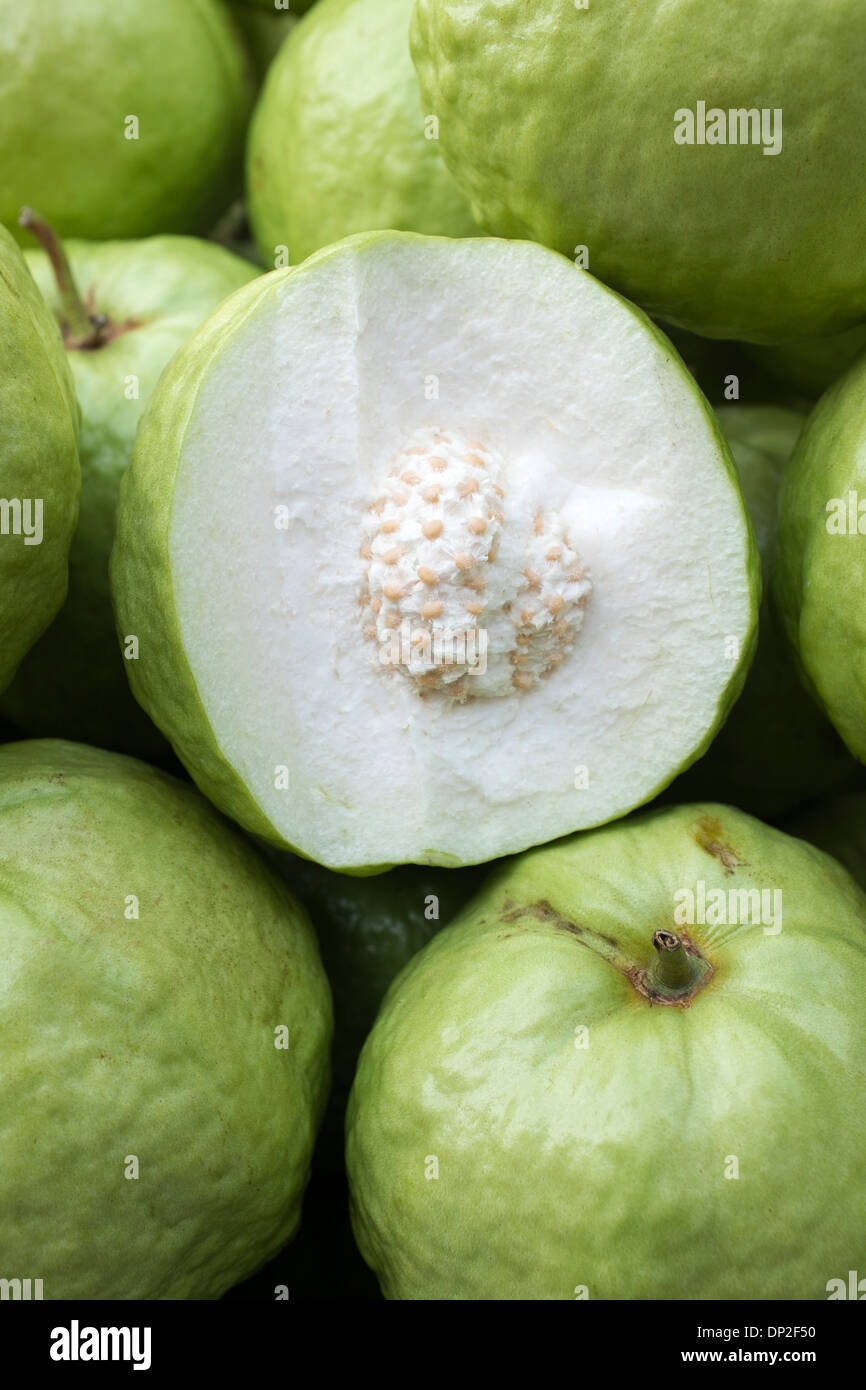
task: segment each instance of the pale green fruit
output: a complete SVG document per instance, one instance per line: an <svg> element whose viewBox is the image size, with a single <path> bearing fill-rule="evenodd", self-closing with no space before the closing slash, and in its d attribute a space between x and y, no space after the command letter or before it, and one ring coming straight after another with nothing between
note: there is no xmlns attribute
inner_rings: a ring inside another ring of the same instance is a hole
<svg viewBox="0 0 866 1390"><path fill-rule="evenodd" d="M208 321L167 368L145 415L122 487L111 573L119 628L140 638L140 660L127 664L134 691L208 796L249 830L333 868L359 872L407 862L456 866L480 862L616 817L649 799L705 749L739 691L752 653L759 577L754 542L718 423L670 344L638 311L556 253L530 243L370 232L239 290Z"/></svg>
<svg viewBox="0 0 866 1390"><path fill-rule="evenodd" d="M42 0L0 0L0 218L27 244L15 225L21 205L34 205L61 235L90 239L141 237L160 232L206 231L231 200L239 185L244 133L252 97L251 65L226 8L215 0L78 0L68 4L47 4Z"/></svg>
<svg viewBox="0 0 866 1390"><path fill-rule="evenodd" d="M780 501L778 549L775 576L776 599L790 640L810 686L851 752L862 762L866 761L866 358L862 358L818 401L785 474Z"/></svg>
<svg viewBox="0 0 866 1390"><path fill-rule="evenodd" d="M76 440L78 413L71 377L59 335L18 250L8 233L0 226L0 480L0 691L10 682L21 659L53 619L67 592L67 557L76 522L81 482Z"/></svg>
<svg viewBox="0 0 866 1390"><path fill-rule="evenodd" d="M818 704L804 689L770 593L775 558L778 499L783 473L805 423L805 415L779 407L736 405L721 406L717 412L734 458L760 550L764 584L758 649L740 698L707 753L672 786L668 795L680 801L707 798L729 802L762 817L775 817L790 811L806 800L838 787L857 767Z"/></svg>
<svg viewBox="0 0 866 1390"><path fill-rule="evenodd" d="M0 1262L9 1275L39 1274L46 1299L214 1299L271 1257L296 1230L317 1123L326 1097L331 1014L328 989L308 918L286 887L195 791L142 763L80 745L38 740L0 747L0 937L4 962L3 1029L0 1050Z"/></svg>
<svg viewBox="0 0 866 1390"><path fill-rule="evenodd" d="M53 624L32 650L2 702L3 712L28 733L76 739L147 757L166 752L164 740L131 696L109 594L108 559L113 538L118 484L130 458L139 418L166 363L223 298L258 275L256 269L218 246L192 238L165 236L135 242L71 243L66 248L74 277L91 315L108 318L92 342L77 339L65 313L48 257L41 251L28 252L27 261L52 312L61 322L83 417L80 444L83 486L79 522L69 555L69 597Z"/></svg>
<svg viewBox="0 0 866 1390"><path fill-rule="evenodd" d="M536 239L569 255L587 247L589 269L655 315L708 336L770 342L841 330L866 317L866 262L861 245L866 206L862 159L866 112L866 13L861 0L761 0L640 0L604 0L584 7L555 0L417 0L411 40L425 110L439 117L442 149L480 224L495 234ZM701 144L700 102L725 120L733 112L733 142ZM677 142L691 112L695 143ZM773 154L774 124L781 112L781 148ZM740 120L760 143L744 143ZM759 130L766 111L767 136Z"/></svg>
<svg viewBox="0 0 866 1390"><path fill-rule="evenodd" d="M845 332L826 338L812 338L772 347L757 347L749 345L746 349L753 361L781 382L809 397L817 398L845 372L866 349L866 324L859 324Z"/></svg>
<svg viewBox="0 0 866 1390"><path fill-rule="evenodd" d="M532 852L503 867L463 913L415 957L392 988L362 1053L347 1117L347 1155L357 1240L389 1299L496 1300L825 1299L829 1281L861 1266L866 1215L866 900L846 871L828 856L736 811L712 804L657 811Z"/></svg>
<svg viewBox="0 0 866 1390"><path fill-rule="evenodd" d="M284 246L293 262L349 234L374 229L394 229L457 237L479 234L465 200L440 156L436 140L427 140L417 83L409 52L408 35L413 0L323 0L287 38L271 68L251 126L247 159L247 183L250 216L263 264L271 267Z"/></svg>

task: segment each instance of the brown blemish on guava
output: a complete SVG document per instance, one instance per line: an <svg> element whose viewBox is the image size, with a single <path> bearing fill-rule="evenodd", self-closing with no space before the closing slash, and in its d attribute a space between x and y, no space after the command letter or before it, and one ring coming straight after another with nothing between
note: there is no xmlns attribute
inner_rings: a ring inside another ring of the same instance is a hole
<svg viewBox="0 0 866 1390"><path fill-rule="evenodd" d="M746 862L739 858L735 850L724 842L724 834L721 823L716 817L703 816L698 821L694 836L697 846L719 861L726 875L731 875L736 868L745 866Z"/></svg>

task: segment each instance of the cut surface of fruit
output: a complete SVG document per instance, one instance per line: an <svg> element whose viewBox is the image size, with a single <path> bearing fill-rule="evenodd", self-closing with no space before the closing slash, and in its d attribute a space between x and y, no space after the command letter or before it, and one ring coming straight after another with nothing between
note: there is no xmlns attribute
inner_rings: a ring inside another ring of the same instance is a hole
<svg viewBox="0 0 866 1390"><path fill-rule="evenodd" d="M250 829L332 867L361 870L402 862L476 863L619 815L646 800L702 751L742 683L753 643L758 567L752 535L718 424L670 344L640 313L558 255L532 244L370 233L321 252L294 270L275 272L232 296L175 358L151 402L121 494L112 576L121 632L139 634L141 657L128 667L135 691L207 794Z"/></svg>

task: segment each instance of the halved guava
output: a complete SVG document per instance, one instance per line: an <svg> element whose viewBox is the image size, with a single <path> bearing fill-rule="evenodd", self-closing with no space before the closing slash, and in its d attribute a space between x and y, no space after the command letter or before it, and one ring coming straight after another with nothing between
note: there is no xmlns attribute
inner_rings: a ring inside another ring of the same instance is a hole
<svg viewBox="0 0 866 1390"><path fill-rule="evenodd" d="M170 364L150 404L121 493L112 576L120 633L140 637L140 660L127 664L135 692L206 793L247 828L333 867L359 871L401 862L475 863L618 816L647 800L705 748L742 684L753 644L759 574L757 553L729 454L714 417L670 343L640 312L556 253L529 243L376 233L351 239L241 289L220 308Z"/></svg>

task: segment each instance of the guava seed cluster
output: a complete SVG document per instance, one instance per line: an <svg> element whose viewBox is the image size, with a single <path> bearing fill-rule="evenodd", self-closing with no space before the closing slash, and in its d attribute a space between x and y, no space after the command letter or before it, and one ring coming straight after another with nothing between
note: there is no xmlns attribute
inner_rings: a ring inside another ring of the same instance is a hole
<svg viewBox="0 0 866 1390"><path fill-rule="evenodd" d="M462 703L475 696L498 697L532 689L561 663L574 646L593 584L557 513L538 510L534 516L509 519L504 484L506 463L494 448L450 431L426 427L418 430L401 449L363 518L361 555L365 567L361 598L364 633L380 666L406 677L420 695L435 692Z"/></svg>

